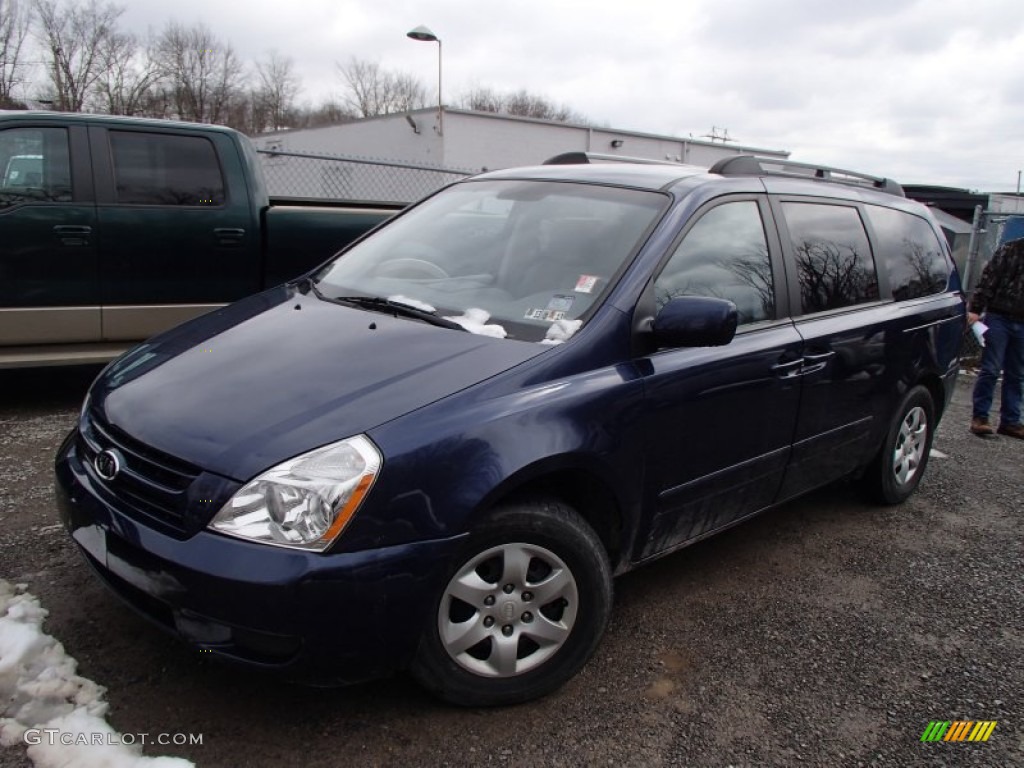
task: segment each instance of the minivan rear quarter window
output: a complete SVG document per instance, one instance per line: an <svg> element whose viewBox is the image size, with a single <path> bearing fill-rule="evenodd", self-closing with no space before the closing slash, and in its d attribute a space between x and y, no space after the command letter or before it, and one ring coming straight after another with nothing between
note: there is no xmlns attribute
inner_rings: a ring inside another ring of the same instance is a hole
<svg viewBox="0 0 1024 768"><path fill-rule="evenodd" d="M109 131L118 203L125 204L191 206L223 205L225 199L224 184L214 148L210 141L202 137L123 131Z"/></svg>
<svg viewBox="0 0 1024 768"><path fill-rule="evenodd" d="M887 271L894 300L901 300L921 297L943 292L947 286L950 272L949 265L937 236L931 226L921 217L901 211L874 205L865 206L878 246L879 259Z"/></svg>
<svg viewBox="0 0 1024 768"><path fill-rule="evenodd" d="M801 293L802 312L806 314L842 308L879 299L878 283L868 238L857 209L849 206L795 202L783 203L783 209L797 263Z"/></svg>

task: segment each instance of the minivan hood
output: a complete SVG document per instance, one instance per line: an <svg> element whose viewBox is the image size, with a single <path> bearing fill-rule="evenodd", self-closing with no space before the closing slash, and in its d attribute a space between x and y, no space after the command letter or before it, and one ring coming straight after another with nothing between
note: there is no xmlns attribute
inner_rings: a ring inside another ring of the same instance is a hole
<svg viewBox="0 0 1024 768"><path fill-rule="evenodd" d="M93 385L91 404L109 423L147 445L221 475L243 481L292 456L368 430L495 375L545 351L542 345L486 337L338 305L282 287L231 305L145 342L111 365Z"/></svg>

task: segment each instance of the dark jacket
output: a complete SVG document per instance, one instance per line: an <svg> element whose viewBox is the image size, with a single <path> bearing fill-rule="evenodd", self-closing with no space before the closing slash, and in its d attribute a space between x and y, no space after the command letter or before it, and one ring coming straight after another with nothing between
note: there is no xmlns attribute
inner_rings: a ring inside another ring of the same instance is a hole
<svg viewBox="0 0 1024 768"><path fill-rule="evenodd" d="M1005 243L998 249L984 269L980 280L971 297L969 308L971 312L979 314L986 311L1019 320L1024 320L1024 238Z"/></svg>

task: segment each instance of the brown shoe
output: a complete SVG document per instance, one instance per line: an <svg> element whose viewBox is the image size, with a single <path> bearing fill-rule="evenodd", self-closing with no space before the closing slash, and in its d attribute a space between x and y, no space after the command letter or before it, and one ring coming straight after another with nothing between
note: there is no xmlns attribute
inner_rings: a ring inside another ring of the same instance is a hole
<svg viewBox="0 0 1024 768"><path fill-rule="evenodd" d="M990 425L987 418L973 417L971 423L970 428L970 432L976 435L983 436L991 435L995 433L995 429Z"/></svg>
<svg viewBox="0 0 1024 768"><path fill-rule="evenodd" d="M1000 425L997 431L999 435L1004 435L1019 439L1024 439L1024 424L1000 424Z"/></svg>

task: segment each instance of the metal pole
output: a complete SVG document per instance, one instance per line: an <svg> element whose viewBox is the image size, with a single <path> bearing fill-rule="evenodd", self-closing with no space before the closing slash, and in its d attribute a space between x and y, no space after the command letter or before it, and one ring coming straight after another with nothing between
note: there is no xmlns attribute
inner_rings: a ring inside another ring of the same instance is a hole
<svg viewBox="0 0 1024 768"><path fill-rule="evenodd" d="M1019 197L1020 193L1021 181L1021 177L1022 171L1019 170L1018 173L1017 182L1016 193Z"/></svg>
<svg viewBox="0 0 1024 768"><path fill-rule="evenodd" d="M976 205L974 211L971 235L969 241L968 254L964 270L963 281L963 289L965 293L969 293L970 289L970 280L973 266L977 256L977 252L980 245L980 239L978 236L981 231L982 206Z"/></svg>
<svg viewBox="0 0 1024 768"><path fill-rule="evenodd" d="M438 99L438 135L443 137L443 113L442 90L442 43L440 38L438 38Z"/></svg>

